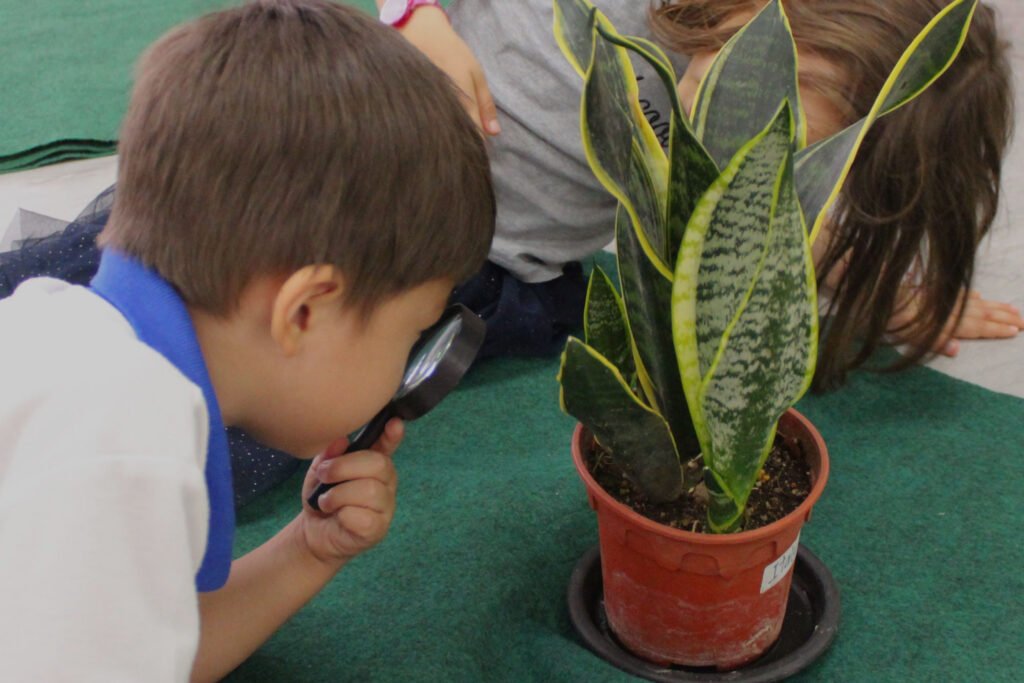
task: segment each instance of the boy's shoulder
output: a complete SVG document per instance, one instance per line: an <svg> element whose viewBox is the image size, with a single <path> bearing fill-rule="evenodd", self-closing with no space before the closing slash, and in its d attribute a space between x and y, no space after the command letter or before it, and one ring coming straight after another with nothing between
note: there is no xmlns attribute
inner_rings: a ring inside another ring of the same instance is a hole
<svg viewBox="0 0 1024 683"><path fill-rule="evenodd" d="M91 451L107 454L166 455L176 459L185 458L200 465L205 458L208 419L202 391L161 355L137 339L131 326L118 311L91 290L48 278L26 281L11 297L0 302L0 374L11 389L0 396L0 434L18 430L20 437L56 448L66 439L49 431L72 435L83 455Z"/></svg>

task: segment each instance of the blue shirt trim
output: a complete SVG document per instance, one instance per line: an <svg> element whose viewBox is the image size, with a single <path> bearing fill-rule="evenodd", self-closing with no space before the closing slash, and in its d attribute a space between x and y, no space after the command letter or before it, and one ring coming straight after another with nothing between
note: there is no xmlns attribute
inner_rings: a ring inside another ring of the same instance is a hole
<svg viewBox="0 0 1024 683"><path fill-rule="evenodd" d="M196 589L203 592L217 590L225 584L230 572L235 524L232 477L228 443L218 403L190 315L182 299L173 287L153 271L127 256L109 249L103 251L98 272L91 283L91 289L119 310L133 328L139 340L157 351L202 390L209 418L209 431L205 472L210 512L208 540L201 566L196 576Z"/></svg>

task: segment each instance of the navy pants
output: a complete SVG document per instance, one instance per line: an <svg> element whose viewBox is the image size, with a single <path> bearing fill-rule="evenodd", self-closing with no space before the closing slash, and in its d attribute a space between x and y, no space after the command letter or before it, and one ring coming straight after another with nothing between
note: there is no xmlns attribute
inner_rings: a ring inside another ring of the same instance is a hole
<svg viewBox="0 0 1024 683"><path fill-rule="evenodd" d="M566 265L562 277L547 282L531 284L520 281L505 269L488 260L478 274L453 292L452 300L465 305L483 318L487 325L486 338L477 360L502 356L552 356L561 352L567 335L581 328L586 290L582 267L578 262Z"/></svg>

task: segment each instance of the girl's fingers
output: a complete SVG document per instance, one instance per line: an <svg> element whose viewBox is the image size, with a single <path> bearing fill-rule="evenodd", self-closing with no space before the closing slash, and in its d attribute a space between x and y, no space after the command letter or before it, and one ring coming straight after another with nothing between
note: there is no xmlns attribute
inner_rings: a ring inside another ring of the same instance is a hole
<svg viewBox="0 0 1024 683"><path fill-rule="evenodd" d="M1010 326L1020 327L1021 320L1019 316L1010 311L996 309L992 309L985 312L985 319L990 322L998 323Z"/></svg>
<svg viewBox="0 0 1024 683"><path fill-rule="evenodd" d="M485 76L478 66L474 72L474 82L476 93L476 100L478 107L481 124L485 133L492 136L500 134L501 130L497 115L497 110Z"/></svg>
<svg viewBox="0 0 1024 683"><path fill-rule="evenodd" d="M1024 325L1024 320L1013 306L997 302L990 302L979 299L971 299L968 304L967 308L954 333L956 337L964 339L987 338L1010 338L1016 336Z"/></svg>

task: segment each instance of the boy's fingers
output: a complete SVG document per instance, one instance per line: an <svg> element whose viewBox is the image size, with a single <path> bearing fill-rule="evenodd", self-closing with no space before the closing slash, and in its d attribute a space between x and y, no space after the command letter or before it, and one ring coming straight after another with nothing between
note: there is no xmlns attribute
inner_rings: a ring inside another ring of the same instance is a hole
<svg viewBox="0 0 1024 683"><path fill-rule="evenodd" d="M313 460L313 466L317 466L323 462L337 458L345 452L349 444L348 438L343 437L333 442L319 455Z"/></svg>
<svg viewBox="0 0 1024 683"><path fill-rule="evenodd" d="M343 454L348 447L349 441L347 437L342 437L331 443L325 451L324 455L325 459L330 459Z"/></svg>
<svg viewBox="0 0 1024 683"><path fill-rule="evenodd" d="M360 451L323 462L316 466L316 476L321 483L333 484L352 480L369 479L375 480L394 488L397 481L397 473L391 458L385 454L374 451Z"/></svg>
<svg viewBox="0 0 1024 683"><path fill-rule="evenodd" d="M348 506L343 508L336 514L339 524L350 534L356 538L364 541L368 541L372 544L384 537L390 524L391 516L382 514L362 507Z"/></svg>
<svg viewBox="0 0 1024 683"><path fill-rule="evenodd" d="M398 418L392 418L386 425L383 433L374 446L374 450L390 457L394 455L404 437L405 426L403 421Z"/></svg>
<svg viewBox="0 0 1024 683"><path fill-rule="evenodd" d="M389 514L394 507L395 493L393 489L378 480L372 479L359 479L341 483L320 496L318 502L321 512L330 514L347 507L364 508L379 514Z"/></svg>

